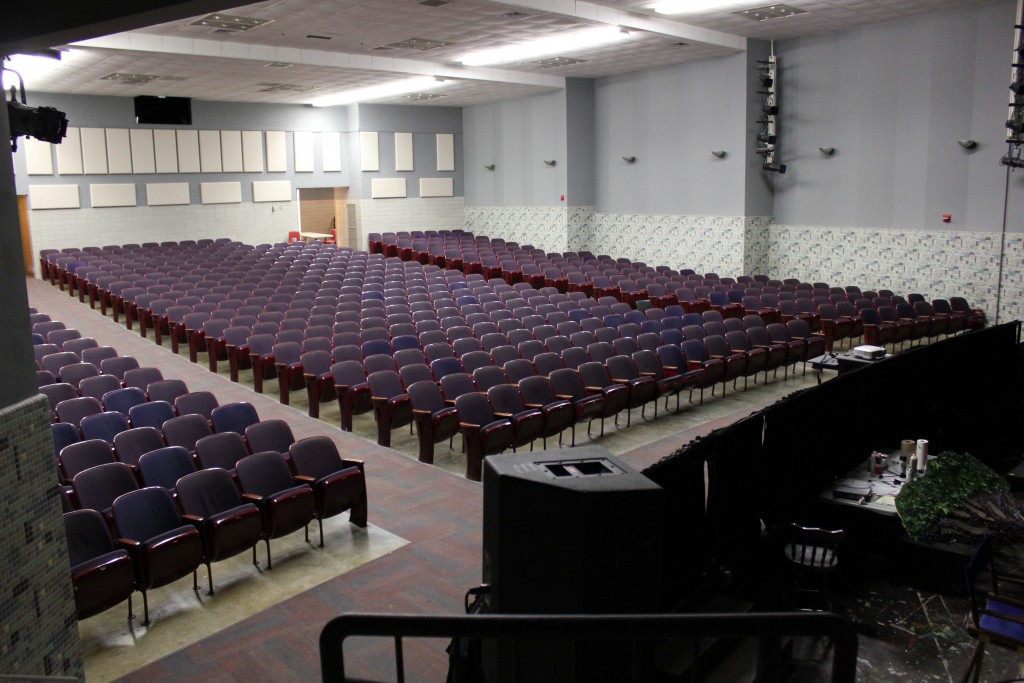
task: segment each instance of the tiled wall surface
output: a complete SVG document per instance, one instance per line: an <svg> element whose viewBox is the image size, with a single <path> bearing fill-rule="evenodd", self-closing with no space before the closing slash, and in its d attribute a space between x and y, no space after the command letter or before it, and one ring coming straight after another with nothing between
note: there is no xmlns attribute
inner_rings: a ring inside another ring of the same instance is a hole
<svg viewBox="0 0 1024 683"><path fill-rule="evenodd" d="M568 208L568 236L567 245L569 251L589 250L588 245L595 241L594 230L594 217L596 213L596 207L590 206L573 206Z"/></svg>
<svg viewBox="0 0 1024 683"><path fill-rule="evenodd" d="M652 266L667 265L675 269L689 268L701 273L710 272L733 276L744 273L744 255L745 218L740 217L613 214L596 213L588 236L593 240L587 248L594 253L628 257Z"/></svg>
<svg viewBox="0 0 1024 683"><path fill-rule="evenodd" d="M983 308L991 321L995 319L997 297L1000 301L999 320L1003 322L1021 318L1024 309L1024 235L1007 234L1001 294L999 290L999 259L1002 237L1000 233L954 232L937 233L926 231L774 225L769 228L769 273L774 277L797 277L807 281L823 281L837 286L854 285L870 289L887 288L903 295L912 292L922 293L928 299L962 295L973 305Z"/></svg>
<svg viewBox="0 0 1024 683"><path fill-rule="evenodd" d="M477 234L500 238L521 244L528 244L548 252L562 252L568 250L569 218L569 208L562 206L470 206L465 208L465 229Z"/></svg>
<svg viewBox="0 0 1024 683"><path fill-rule="evenodd" d="M297 203L292 202L191 205L159 207L138 207L32 211L30 215L33 253L45 248L76 247L175 240L225 237L251 244L285 242L289 231L298 229Z"/></svg>
<svg viewBox="0 0 1024 683"><path fill-rule="evenodd" d="M55 484L49 406L45 397L40 395L0 410L0 514L4 520L5 550L0 563L0 673L10 675L84 676L60 504Z"/></svg>

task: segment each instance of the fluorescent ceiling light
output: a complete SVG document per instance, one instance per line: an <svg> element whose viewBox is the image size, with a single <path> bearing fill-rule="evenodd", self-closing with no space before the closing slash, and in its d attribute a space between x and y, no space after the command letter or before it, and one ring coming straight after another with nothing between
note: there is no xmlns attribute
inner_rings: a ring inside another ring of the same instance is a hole
<svg viewBox="0 0 1024 683"><path fill-rule="evenodd" d="M550 55L564 55L574 51L612 43L628 38L629 34L616 26L604 26L566 33L561 33L525 43L471 53L458 60L466 66L481 66L513 62L527 61L539 57Z"/></svg>
<svg viewBox="0 0 1024 683"><path fill-rule="evenodd" d="M651 6L654 11L661 14L674 14L695 13L754 4L763 0L663 0Z"/></svg>
<svg viewBox="0 0 1024 683"><path fill-rule="evenodd" d="M324 107L350 104L429 90L448 85L447 81L433 77L416 77L348 91L315 99L310 104L316 107Z"/></svg>
<svg viewBox="0 0 1024 683"><path fill-rule="evenodd" d="M57 75L60 70L83 55L83 50L62 50L60 60L32 55L15 54L3 61L3 66L19 73L22 77L27 89L36 89L45 84L49 75ZM3 78L3 85L4 91L17 84L19 79L14 75L4 71Z"/></svg>

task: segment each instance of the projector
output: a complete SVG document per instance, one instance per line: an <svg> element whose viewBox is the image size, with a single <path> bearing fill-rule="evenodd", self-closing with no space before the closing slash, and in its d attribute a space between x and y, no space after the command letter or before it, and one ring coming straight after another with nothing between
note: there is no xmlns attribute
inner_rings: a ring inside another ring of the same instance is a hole
<svg viewBox="0 0 1024 683"><path fill-rule="evenodd" d="M867 345L864 345L853 348L853 357L866 360L877 360L885 357L886 353L885 349L882 347Z"/></svg>

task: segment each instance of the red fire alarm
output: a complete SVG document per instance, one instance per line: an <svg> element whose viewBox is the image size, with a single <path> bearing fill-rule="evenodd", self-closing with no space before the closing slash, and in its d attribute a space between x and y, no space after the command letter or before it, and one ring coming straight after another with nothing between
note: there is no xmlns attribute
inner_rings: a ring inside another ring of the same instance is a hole
<svg viewBox="0 0 1024 683"><path fill-rule="evenodd" d="M950 223L952 219L952 215L947 213L942 215L942 222L945 223Z"/></svg>
<svg viewBox="0 0 1024 683"><path fill-rule="evenodd" d="M560 196L560 200L563 201L565 201L565 196L564 194Z"/></svg>

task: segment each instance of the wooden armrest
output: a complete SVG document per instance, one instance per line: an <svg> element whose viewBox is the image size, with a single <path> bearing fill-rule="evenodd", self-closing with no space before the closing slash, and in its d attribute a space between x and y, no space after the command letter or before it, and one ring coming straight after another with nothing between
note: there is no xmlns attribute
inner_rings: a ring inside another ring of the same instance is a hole
<svg viewBox="0 0 1024 683"><path fill-rule="evenodd" d="M482 426L480 425L470 423L460 422L459 424L461 428L472 429L478 429Z"/></svg>
<svg viewBox="0 0 1024 683"><path fill-rule="evenodd" d="M116 538L116 543L130 548L137 548L141 546L141 542L134 539L124 538Z"/></svg>
<svg viewBox="0 0 1024 683"><path fill-rule="evenodd" d="M412 413L415 415L432 415L431 411L419 409L412 409Z"/></svg>
<svg viewBox="0 0 1024 683"><path fill-rule="evenodd" d="M315 482L317 478L307 475L295 475L294 478L297 482L301 482L311 484Z"/></svg>
<svg viewBox="0 0 1024 683"><path fill-rule="evenodd" d="M250 501L256 503L261 502L263 497L255 494L248 493L244 493L240 496L245 500Z"/></svg>
<svg viewBox="0 0 1024 683"><path fill-rule="evenodd" d="M203 518L199 516L195 515L187 514L183 514L182 519L189 522L194 524L198 524L202 522Z"/></svg>
<svg viewBox="0 0 1024 683"><path fill-rule="evenodd" d="M564 394L555 394L556 398L562 399L565 400L571 400L573 399L572 395Z"/></svg>
<svg viewBox="0 0 1024 683"><path fill-rule="evenodd" d="M603 387L591 386L586 386L585 388L586 390L599 392L603 391Z"/></svg>
<svg viewBox="0 0 1024 683"><path fill-rule="evenodd" d="M524 405L529 408L534 409L539 409L543 408L543 404L533 403L525 403Z"/></svg>
<svg viewBox="0 0 1024 683"><path fill-rule="evenodd" d="M631 380L618 378L613 378L612 382L619 384L628 384Z"/></svg>
<svg viewBox="0 0 1024 683"><path fill-rule="evenodd" d="M640 376L645 377L655 377L657 373L651 372L639 372Z"/></svg>
<svg viewBox="0 0 1024 683"><path fill-rule="evenodd" d="M506 418L511 418L513 415L513 413L505 412L496 412L493 414L497 417Z"/></svg>

